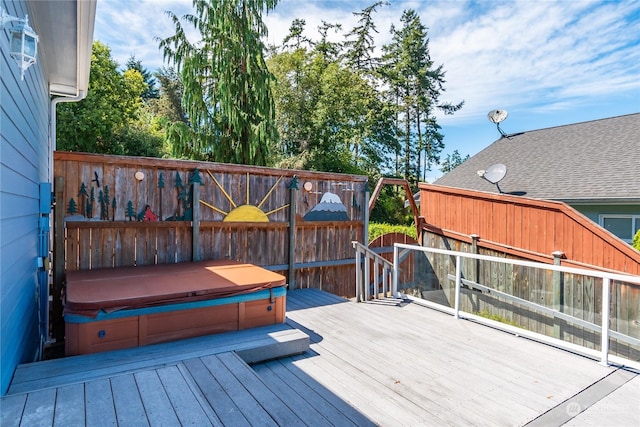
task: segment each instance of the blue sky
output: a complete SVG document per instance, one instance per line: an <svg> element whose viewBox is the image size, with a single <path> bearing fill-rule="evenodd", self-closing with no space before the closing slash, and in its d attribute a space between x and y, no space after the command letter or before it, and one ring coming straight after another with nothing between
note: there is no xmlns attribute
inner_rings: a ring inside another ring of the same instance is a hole
<svg viewBox="0 0 640 427"><path fill-rule="evenodd" d="M506 109L510 115L500 126L507 133L544 128L626 114L640 112L640 1L549 1L454 1L450 0L408 1L391 1L389 5L380 8L374 17L379 32L375 41L379 47L390 41L389 30L392 24L399 26L403 9L414 9L429 29L431 57L435 64L443 64L447 82L441 100L456 103L464 99L465 107L453 116L438 116L445 138L445 155L456 149L463 155L476 153L500 137L495 125L488 121L487 114L492 109ZM94 38L110 45L114 59L122 65L133 54L152 72L164 64L155 38L171 35L173 28L164 11L170 10L179 15L191 12L191 0L98 0ZM267 43L278 44L287 33L292 19L305 18L308 35L317 39L317 28L323 21L342 24L345 33L355 26L357 18L352 13L371 5L375 1L345 0L322 1L304 0L280 0L276 8L265 18L269 31ZM431 181L440 175L436 167L426 180Z"/></svg>

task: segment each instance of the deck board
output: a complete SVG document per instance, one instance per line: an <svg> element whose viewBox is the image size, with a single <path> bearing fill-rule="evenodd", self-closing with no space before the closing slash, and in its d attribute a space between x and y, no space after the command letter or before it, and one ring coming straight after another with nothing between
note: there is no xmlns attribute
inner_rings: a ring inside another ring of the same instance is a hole
<svg viewBox="0 0 640 427"><path fill-rule="evenodd" d="M267 413L270 418L279 426L286 426L303 425L304 423L299 415L295 413L281 400L279 396L263 383L259 376L249 367L234 353L228 352L216 356L219 361L234 375L238 382ZM260 418L257 420L264 423L264 419Z"/></svg>
<svg viewBox="0 0 640 427"><path fill-rule="evenodd" d="M84 393L84 384L73 384L75 385L64 386L57 389L57 393L54 420L54 425L59 426L64 426L83 425L85 416Z"/></svg>
<svg viewBox="0 0 640 427"><path fill-rule="evenodd" d="M359 396L351 390L375 390L375 394L384 393L382 386L403 398L417 403L413 420L431 420L435 415L437 424L480 424L491 425L524 424L610 373L614 369L600 366L594 361L464 320L455 320L449 315L412 304L393 307L322 299L321 307L313 306L317 291L308 290L298 295L296 290L289 295L289 317L294 324L305 325L313 329L311 349L319 356L293 358L299 366L344 399ZM368 400L361 395L356 406L379 423L385 424L401 421L396 414L386 415L384 406L398 407L391 399ZM334 385L339 376L349 378L350 385L341 390ZM378 383L368 383L366 377L378 378Z"/></svg>
<svg viewBox="0 0 640 427"><path fill-rule="evenodd" d="M164 348L168 355L150 345L147 349L152 362L143 363L143 354L137 349L81 360L82 369L56 365L35 366L20 372L17 385L37 385L37 373L54 366L55 375L47 374L46 388L2 397L2 426L17 425L13 419L21 418L23 425L52 425L54 416L57 425L146 425L164 424L232 426L253 425L358 425L534 425L558 413L565 413L573 398L585 406L577 416L561 418L570 425L640 425L637 402L640 397L640 376L552 347L410 303L395 305L355 303L317 290L307 289L290 292L287 298L288 320L281 333L297 328L308 335L310 349L302 354L247 365L242 357L246 337L239 336L239 352L227 352L235 343L228 337L216 338L216 352L204 351L213 343L208 339ZM278 341L268 338L261 343L268 349ZM260 351L247 352L250 362ZM127 366L126 355L131 354L134 360ZM125 369L116 369L118 361L125 364ZM100 377L94 377L93 370L100 371Z"/></svg>
<svg viewBox="0 0 640 427"><path fill-rule="evenodd" d="M83 382L93 379L105 378L119 374L159 366L175 364L182 360L221 352L236 351L254 358L261 356L267 359L282 356L281 351L288 354L298 351L303 351L309 346L302 334L284 323L235 332L194 338L173 342L108 352L84 355L20 365L17 369L9 389L9 395L39 389ZM258 348L258 352L252 351Z"/></svg>
<svg viewBox="0 0 640 427"><path fill-rule="evenodd" d="M202 407L200 403L195 397L189 384L176 365L158 369L156 371L167 395L171 403L173 410L178 418L180 425L210 425L214 423L215 419L212 420Z"/></svg>
<svg viewBox="0 0 640 427"><path fill-rule="evenodd" d="M22 418L28 395L26 394L22 394L3 397L0 403L0 425L4 427L15 427L19 426L21 418Z"/></svg>
<svg viewBox="0 0 640 427"><path fill-rule="evenodd" d="M225 391L223 387L213 376L204 364L201 359L193 359L183 362L190 375L195 381L208 403L212 408L223 425L251 426L250 424L234 401Z"/></svg>
<svg viewBox="0 0 640 427"><path fill-rule="evenodd" d="M179 421L164 387L158 375L157 370L147 370L133 374L148 418L149 424L154 425L164 424L171 425L178 425Z"/></svg>
<svg viewBox="0 0 640 427"><path fill-rule="evenodd" d="M111 378L111 385L117 416L117 420L119 424L127 424L143 426L149 425L144 406L136 381L133 374L123 374Z"/></svg>
<svg viewBox="0 0 640 427"><path fill-rule="evenodd" d="M87 382L85 385L85 406L86 424L89 426L116 426L118 425L114 407L110 381L109 379L101 379ZM46 389L45 391L53 390L55 393L55 389Z"/></svg>

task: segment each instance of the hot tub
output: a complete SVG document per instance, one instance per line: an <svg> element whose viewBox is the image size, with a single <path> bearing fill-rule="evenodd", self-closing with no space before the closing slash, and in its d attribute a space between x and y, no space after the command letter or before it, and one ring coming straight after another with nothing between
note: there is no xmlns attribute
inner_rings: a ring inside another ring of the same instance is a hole
<svg viewBox="0 0 640 427"><path fill-rule="evenodd" d="M286 307L286 281L284 276L251 264L246 264L229 261L203 261L199 262L79 271L67 272L65 310L65 355L77 355L145 345L284 322Z"/></svg>

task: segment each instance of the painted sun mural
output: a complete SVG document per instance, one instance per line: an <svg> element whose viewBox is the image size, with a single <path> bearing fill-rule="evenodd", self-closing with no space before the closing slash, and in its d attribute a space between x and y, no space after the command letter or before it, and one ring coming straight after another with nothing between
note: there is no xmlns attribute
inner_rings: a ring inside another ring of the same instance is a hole
<svg viewBox="0 0 640 427"><path fill-rule="evenodd" d="M200 199L200 203L225 216L222 222L269 222L269 215L273 214L283 209L287 208L289 204L284 205L268 212L264 212L262 207L271 195L283 177L279 177L267 192L258 205L251 205L249 202L250 187L249 174L246 174L246 200L245 204L240 204L236 203L226 190L220 184L210 171L207 171L212 180L231 205L231 210L227 212Z"/></svg>

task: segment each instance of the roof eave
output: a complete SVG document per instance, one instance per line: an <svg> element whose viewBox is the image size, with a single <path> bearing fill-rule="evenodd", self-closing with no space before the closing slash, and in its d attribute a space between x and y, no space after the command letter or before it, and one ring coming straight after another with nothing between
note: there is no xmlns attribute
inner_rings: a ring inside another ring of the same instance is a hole
<svg viewBox="0 0 640 427"><path fill-rule="evenodd" d="M53 2L33 1L28 2L34 29L38 33L40 46L39 51L39 59L42 63L49 85L49 91L51 95L72 96L87 92L89 81L92 48L96 9L96 0L65 0Z"/></svg>

